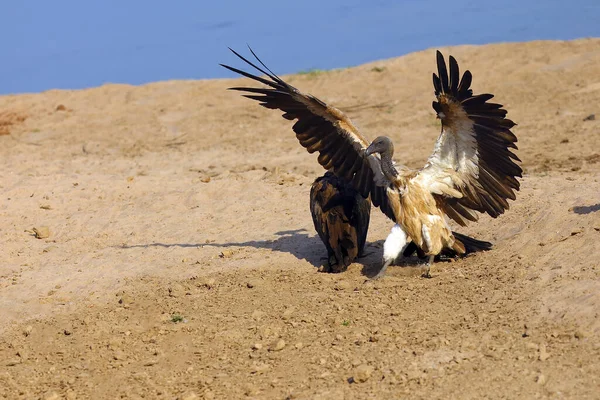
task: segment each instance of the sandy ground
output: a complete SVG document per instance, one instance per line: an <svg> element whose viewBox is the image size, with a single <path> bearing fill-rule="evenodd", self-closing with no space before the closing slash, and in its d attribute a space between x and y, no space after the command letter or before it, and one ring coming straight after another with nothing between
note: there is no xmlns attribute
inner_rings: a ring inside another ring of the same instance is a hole
<svg viewBox="0 0 600 400"><path fill-rule="evenodd" d="M498 219L485 218L460 231L495 243L493 251L433 266L433 279L422 279L413 260L388 270L387 277L377 282L366 282L365 272L379 267L382 243L392 223L374 209L368 240L367 255L343 274L331 275L316 272L325 252L312 227L308 206L309 184L322 172L315 159L299 146L286 120L225 89L242 81L225 80L160 82L143 86L107 85L93 89L0 97L0 247L0 396L8 399L143 398L185 399L218 398L304 399L427 398L600 398L600 38L565 42L538 42L445 48L474 74L474 90L494 93L515 121L524 173L522 189L509 211ZM440 129L431 108L434 49L354 68L286 77L292 84L345 110L369 138L385 133L396 141L396 161L415 167L423 164ZM212 61L239 64L234 57Z"/></svg>

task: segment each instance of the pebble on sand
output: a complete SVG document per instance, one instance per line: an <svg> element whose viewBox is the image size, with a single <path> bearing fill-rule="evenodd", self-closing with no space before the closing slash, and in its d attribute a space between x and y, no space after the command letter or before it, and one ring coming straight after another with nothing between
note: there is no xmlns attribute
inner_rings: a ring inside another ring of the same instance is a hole
<svg viewBox="0 0 600 400"><path fill-rule="evenodd" d="M187 392L178 399L183 400L194 400L199 399L199 396L194 392Z"/></svg>
<svg viewBox="0 0 600 400"><path fill-rule="evenodd" d="M50 230L48 226L41 226L39 227L34 227L32 230L36 239L44 239L49 237L50 235Z"/></svg>
<svg viewBox="0 0 600 400"><path fill-rule="evenodd" d="M283 349L286 345L285 341L283 339L279 339L275 341L269 346L269 350L272 351L279 351Z"/></svg>
<svg viewBox="0 0 600 400"><path fill-rule="evenodd" d="M367 381L371 376L374 370L374 368L373 367L366 364L361 364L355 369L353 377L351 378L353 382L357 383L361 383Z"/></svg>

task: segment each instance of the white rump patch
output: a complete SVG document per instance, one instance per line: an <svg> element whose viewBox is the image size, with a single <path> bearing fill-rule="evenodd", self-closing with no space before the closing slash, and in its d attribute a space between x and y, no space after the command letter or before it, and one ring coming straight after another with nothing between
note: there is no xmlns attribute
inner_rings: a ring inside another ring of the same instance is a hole
<svg viewBox="0 0 600 400"><path fill-rule="evenodd" d="M403 229L397 224L392 227L391 232L386 239L384 243L383 250L383 259L384 263L387 261L397 259L401 253L405 248L407 244L407 236Z"/></svg>

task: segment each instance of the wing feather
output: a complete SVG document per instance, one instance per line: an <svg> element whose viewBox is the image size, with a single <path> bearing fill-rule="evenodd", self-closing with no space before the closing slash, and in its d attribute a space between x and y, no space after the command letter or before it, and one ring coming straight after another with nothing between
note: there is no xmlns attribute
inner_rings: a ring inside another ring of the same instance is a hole
<svg viewBox="0 0 600 400"><path fill-rule="evenodd" d="M249 93L243 96L259 102L262 107L283 110L283 117L288 120L297 120L292 127L300 143L310 153L319 152L318 161L322 166L347 181L352 183L364 198L371 196L374 205L381 208L386 215L394 220L392 209L389 205L386 189L390 182L386 180L381 171L380 159L375 155L366 156L365 152L370 143L358 130L343 112L311 95L303 93L277 76L250 50L260 67L235 51L230 49L239 58L265 76L261 77L231 66L220 64L226 69L266 85L266 88L234 87L229 89Z"/></svg>
<svg viewBox="0 0 600 400"><path fill-rule="evenodd" d="M438 196L440 205L449 217L462 225L477 219L476 211L497 217L510 207L508 201L516 198L515 193L521 187L517 178L522 177L522 169L517 163L519 159L511 149L517 149L517 137L510 131L516 124L506 117L507 112L501 104L487 102L495 96L491 94L474 95L471 89L472 75L466 70L459 82L459 65L452 56L449 60L449 75L444 58L438 50L437 55L438 74L433 73L433 79L436 99L433 103L433 107L442 122L442 131L426 166L413 178L413 182L429 188L431 192Z"/></svg>

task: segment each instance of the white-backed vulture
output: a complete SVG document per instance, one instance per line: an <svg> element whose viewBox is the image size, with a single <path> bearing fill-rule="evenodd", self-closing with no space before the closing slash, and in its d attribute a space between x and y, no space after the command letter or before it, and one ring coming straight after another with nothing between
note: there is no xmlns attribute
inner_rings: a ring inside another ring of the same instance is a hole
<svg viewBox="0 0 600 400"><path fill-rule="evenodd" d="M326 173L314 181L310 193L310 208L315 229L327 249L328 257L325 267L325 272L343 272L357 257L362 256L365 244L370 217L370 200L365 198L347 182L330 172Z"/></svg>
<svg viewBox="0 0 600 400"><path fill-rule="evenodd" d="M469 221L477 221L479 213L486 213L495 218L509 208L508 200L514 200L520 185L516 177L521 177L520 159L511 151L516 147L517 138L510 130L516 124L508 119L502 105L488 102L494 96L490 94L474 95L471 88L472 76L468 70L460 77L458 64L453 56L449 57L449 74L443 55L436 51L438 74L432 74L436 99L432 104L437 116L441 121L441 132L434 146L434 150L422 169L413 169L395 164L392 160L394 147L390 137L378 136L371 144L358 130L343 112L308 94L304 94L276 75L250 50L263 69L232 50L235 55L267 77L260 77L236 68L221 64L225 68L264 84L265 88L235 87L230 89L248 93L243 96L257 101L266 108L282 110L284 119L296 120L293 129L299 142L310 153L319 152L318 163L353 186L365 198L370 196L373 204L397 224L384 244L383 266L377 276L382 276L387 268L401 253L411 241L428 257L428 266L443 249L450 249L458 254L464 254L467 250L464 243L451 230L448 218L463 226Z"/></svg>

